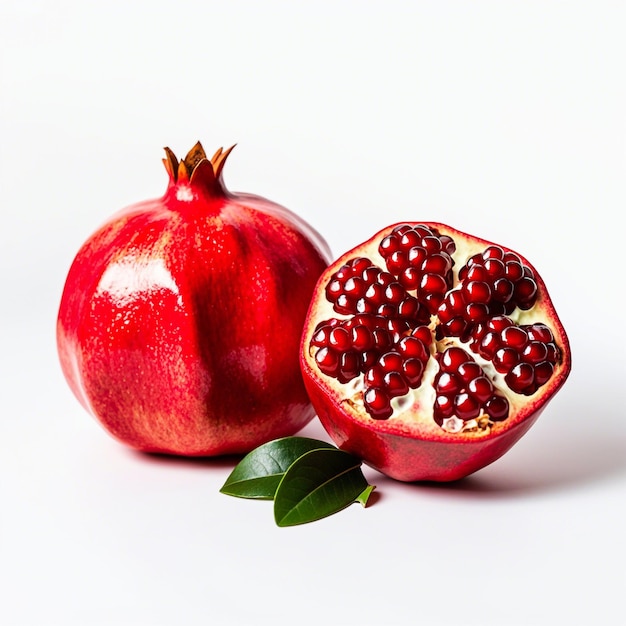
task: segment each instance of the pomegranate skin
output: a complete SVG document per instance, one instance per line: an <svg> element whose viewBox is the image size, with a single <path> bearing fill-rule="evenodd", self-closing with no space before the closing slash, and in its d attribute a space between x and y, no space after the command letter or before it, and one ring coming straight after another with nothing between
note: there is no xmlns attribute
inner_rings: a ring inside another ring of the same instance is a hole
<svg viewBox="0 0 626 626"><path fill-rule="evenodd" d="M500 436L479 441L455 442L426 438L421 439L409 431L378 430L368 424L348 418L320 388L305 378L307 390L321 422L328 434L338 447L364 460L369 466L394 479L406 482L448 482L462 479L492 463L503 455L530 429L542 412L545 405Z"/></svg>
<svg viewBox="0 0 626 626"><path fill-rule="evenodd" d="M180 164L167 148L165 163L170 179L165 196L129 206L111 217L81 247L70 268L61 299L57 323L57 344L61 367L70 387L82 405L119 441L141 451L190 456L209 456L244 453L271 439L295 433L315 416L303 384L298 362L299 344L306 311L317 279L329 262L330 253L324 240L290 210L255 195L229 192L223 185L221 171L229 151L218 151L210 161L198 143Z"/></svg>
<svg viewBox="0 0 626 626"><path fill-rule="evenodd" d="M503 455L530 429L567 378L571 369L571 352L567 336L551 301L545 284L536 269L523 257L516 253L524 264L533 272L539 294L532 311L522 312L521 319L549 324L561 352L561 357L549 381L533 393L513 399L510 414L505 421L493 423L482 432L446 432L433 421L434 391L418 396L398 414L389 419L373 419L365 410L357 378L346 384L322 373L316 363L312 342L321 321L331 317L343 319L341 315L332 310L327 299L327 286L338 270L353 259L365 257L385 268L376 252L381 241L400 225L393 224L338 258L319 279L307 317L301 345L301 365L307 391L322 425L336 445L362 459L365 463L392 478L407 482L428 481L443 482L459 480L491 464ZM419 222L458 242L465 260L478 251L497 244L462 232L441 223ZM436 367L433 353L430 367L435 377ZM467 345L459 339L457 346L467 349ZM438 321L432 322L434 336Z"/></svg>

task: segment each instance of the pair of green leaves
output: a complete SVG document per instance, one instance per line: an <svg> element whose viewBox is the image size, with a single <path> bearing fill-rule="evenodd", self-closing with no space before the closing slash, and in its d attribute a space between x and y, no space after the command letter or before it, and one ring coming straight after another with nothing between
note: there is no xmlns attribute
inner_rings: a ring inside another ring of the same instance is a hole
<svg viewBox="0 0 626 626"><path fill-rule="evenodd" d="M374 487L368 484L361 470L361 460L323 441L301 437L286 437L265 443L246 455L234 469L221 489L220 493L243 498L274 500L274 513L276 524L281 527L301 524L317 520L335 513L356 501L365 506Z"/></svg>

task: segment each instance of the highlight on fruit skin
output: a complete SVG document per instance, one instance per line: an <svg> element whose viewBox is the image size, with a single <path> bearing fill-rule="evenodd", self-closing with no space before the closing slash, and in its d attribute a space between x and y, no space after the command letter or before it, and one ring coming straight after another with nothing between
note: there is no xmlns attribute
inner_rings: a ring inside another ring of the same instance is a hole
<svg viewBox="0 0 626 626"><path fill-rule="evenodd" d="M392 224L332 263L318 281L305 324L301 348L301 365L307 390L323 426L339 447L363 459L367 464L396 479L407 481L447 481L460 479L488 465L504 454L533 424L569 375L572 361L569 342L541 276L528 260L509 249L436 222Z"/></svg>
<svg viewBox="0 0 626 626"><path fill-rule="evenodd" d="M57 344L61 366L69 386L82 405L118 440L141 451L193 456L245 453L273 438L295 434L314 416L299 368L299 344L302 326L315 283L331 258L327 244L315 230L292 211L257 195L228 191L222 180L223 167L232 149L218 150L210 160L198 142L180 162L168 147L164 163L170 179L164 196L140 202L117 212L87 239L70 266L60 303L57 322Z"/></svg>

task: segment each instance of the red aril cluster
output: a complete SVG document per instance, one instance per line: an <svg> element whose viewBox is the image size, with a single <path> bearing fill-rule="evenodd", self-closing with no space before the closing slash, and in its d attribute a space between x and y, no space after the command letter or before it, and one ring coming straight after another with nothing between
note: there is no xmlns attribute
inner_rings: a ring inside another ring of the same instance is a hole
<svg viewBox="0 0 626 626"><path fill-rule="evenodd" d="M552 332L546 324L538 323L527 325L517 325L507 316L495 316L482 324L476 325L471 332L469 345L471 349L487 360L491 360L496 371L504 375L507 385L517 394L531 395L550 380L561 357L561 352L557 346Z"/></svg>
<svg viewBox="0 0 626 626"><path fill-rule="evenodd" d="M434 384L436 395L434 410L434 420L448 432L459 432L467 422L478 419L481 415L492 421L500 421L508 417L509 405L508 400L496 391L490 378L479 364L464 349L457 347L450 347L438 355L439 370L435 377Z"/></svg>
<svg viewBox="0 0 626 626"><path fill-rule="evenodd" d="M365 373L364 382L365 386L364 399L370 413L376 420L391 417L392 410L390 402L395 397L405 395L409 389L419 386L426 363L430 355L431 332L425 325L411 329L410 323L400 319L386 319L380 315L358 314L346 320L332 318L319 324L310 343L316 348L315 357L316 364L323 373L345 383Z"/></svg>
<svg viewBox="0 0 626 626"><path fill-rule="evenodd" d="M423 224L415 226L404 224L393 229L391 233L381 240L378 250L385 262L387 268L406 289L418 290L420 294L420 302L424 304L432 314L436 312L446 292L450 289L452 282L452 269L454 262L451 256L457 247L454 242L448 235L443 235L436 230Z"/></svg>
<svg viewBox="0 0 626 626"><path fill-rule="evenodd" d="M537 297L537 285L533 271L515 252L505 251L501 246L489 245L483 252L472 255L458 273L459 286L447 294L437 312L440 323L438 330L440 335L463 337L472 330L474 324L483 322L495 315L512 313L516 309L527 310L533 307Z"/></svg>
<svg viewBox="0 0 626 626"><path fill-rule="evenodd" d="M410 390L419 387L427 363L430 356L430 348L432 339L430 331L426 326L418 326L396 342L391 349L383 353L365 373L363 397L365 408L373 419L388 419L393 413L391 402L393 398L405 396Z"/></svg>
<svg viewBox="0 0 626 626"><path fill-rule="evenodd" d="M452 238L431 227L399 225L379 243L378 250L386 263L386 272L365 257L356 257L343 264L326 285L325 293L335 312L350 316L345 320L332 318L321 323L311 342L318 367L324 374L345 382L364 374L363 401L365 409L374 419L387 419L393 415L392 399L403 396L420 384L429 353L409 364L419 363L418 375L406 377L404 356L397 348L402 341L429 347L434 340L455 337L492 364L496 371L505 375L505 380L512 391L529 395L550 379L559 354L551 336L544 343L502 313L530 309L537 298L537 286L532 270L514 253L493 245L471 256L459 271L457 284L453 288L456 244ZM440 371L433 383L438 393L433 408L435 421L450 428L454 417L454 430L482 414L492 421L500 421L508 416L508 401L501 395L496 394L489 376L475 360L468 370L476 373L470 382L478 387L474 393L463 382L464 376L451 370L466 363L471 357L458 348L448 348L439 355ZM444 366L447 358L455 354L464 354L462 364ZM433 334L424 324L432 322ZM395 337L390 336L395 325Z"/></svg>
<svg viewBox="0 0 626 626"><path fill-rule="evenodd" d="M406 318L426 322L429 317L429 312L415 297L408 294L407 290L392 273L384 271L372 263L368 258L358 257L347 262L335 272L326 286L325 291L327 299L332 303L337 313L350 315L367 313L381 315L388 319Z"/></svg>

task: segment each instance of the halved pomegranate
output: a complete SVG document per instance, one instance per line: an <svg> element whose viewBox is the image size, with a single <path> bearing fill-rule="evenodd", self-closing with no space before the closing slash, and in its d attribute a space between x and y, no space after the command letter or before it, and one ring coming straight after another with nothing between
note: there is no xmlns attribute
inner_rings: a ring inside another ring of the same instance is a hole
<svg viewBox="0 0 626 626"><path fill-rule="evenodd" d="M403 481L448 481L462 478L497 460L529 429L568 376L571 366L569 342L539 273L525 258L511 250L439 223L408 223L389 226L333 263L319 279L308 314L302 339L301 362L306 388L322 424L336 444L387 475Z"/></svg>

